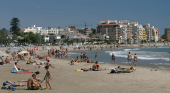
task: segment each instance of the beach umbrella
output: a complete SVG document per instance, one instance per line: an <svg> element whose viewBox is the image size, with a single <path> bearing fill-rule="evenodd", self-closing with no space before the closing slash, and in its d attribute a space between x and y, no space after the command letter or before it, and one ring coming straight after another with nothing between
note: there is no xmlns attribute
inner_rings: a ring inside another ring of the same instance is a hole
<svg viewBox="0 0 170 93"><path fill-rule="evenodd" d="M9 51L11 48L8 48Z"/></svg>
<svg viewBox="0 0 170 93"><path fill-rule="evenodd" d="M24 54L29 52L26 51L22 51L17 54Z"/></svg>
<svg viewBox="0 0 170 93"><path fill-rule="evenodd" d="M16 49L14 50L12 51L19 51Z"/></svg>

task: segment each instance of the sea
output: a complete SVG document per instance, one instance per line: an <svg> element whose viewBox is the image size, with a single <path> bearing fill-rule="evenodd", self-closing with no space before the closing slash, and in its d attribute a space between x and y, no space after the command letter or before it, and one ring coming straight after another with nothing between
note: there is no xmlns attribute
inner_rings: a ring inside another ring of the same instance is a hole
<svg viewBox="0 0 170 93"><path fill-rule="evenodd" d="M170 53L169 55L170 46L164 46L162 47L149 47L133 48L129 48L111 49L101 50L97 50L87 51L89 50L83 51L85 50L79 51L72 51L68 52L68 56L71 58L72 57L76 58L78 55L80 59L80 55L81 53L85 52L87 53L87 57L93 61L93 62L98 61L100 63L111 64L115 64L129 65L127 58L128 53L130 52L132 54L133 58L135 53L136 53L138 58L137 65L137 66L148 67L152 67L162 69L170 70ZM111 61L111 57L112 53L114 54L116 58L115 59L116 62L115 63ZM131 62L132 66L135 66L133 59ZM97 52L97 60L95 59L95 55Z"/></svg>

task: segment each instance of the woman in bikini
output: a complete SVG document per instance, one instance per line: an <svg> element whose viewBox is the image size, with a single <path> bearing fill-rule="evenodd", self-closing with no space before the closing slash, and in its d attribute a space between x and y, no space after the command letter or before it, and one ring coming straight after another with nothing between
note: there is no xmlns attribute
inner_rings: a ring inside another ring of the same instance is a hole
<svg viewBox="0 0 170 93"><path fill-rule="evenodd" d="M135 66L137 66L137 61L138 59L136 54L135 52L134 58Z"/></svg>

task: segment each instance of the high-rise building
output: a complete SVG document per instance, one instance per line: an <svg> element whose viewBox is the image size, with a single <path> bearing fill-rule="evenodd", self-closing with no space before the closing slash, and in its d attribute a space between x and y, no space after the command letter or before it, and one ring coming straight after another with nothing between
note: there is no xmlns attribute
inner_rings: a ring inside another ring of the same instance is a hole
<svg viewBox="0 0 170 93"><path fill-rule="evenodd" d="M160 32L159 29L154 27L155 26L150 26L150 24L146 24L142 26L145 28L147 39L146 37L147 41L153 41L157 42L159 39L160 38L159 33Z"/></svg>
<svg viewBox="0 0 170 93"><path fill-rule="evenodd" d="M120 40L122 35L120 34L122 34L120 28L120 24L118 24L117 20L107 20L105 21L100 21L100 24L97 24L97 32L101 34L106 34L106 39L108 39L113 42L120 42Z"/></svg>
<svg viewBox="0 0 170 93"><path fill-rule="evenodd" d="M165 39L168 39L170 42L170 28L166 28L164 29Z"/></svg>

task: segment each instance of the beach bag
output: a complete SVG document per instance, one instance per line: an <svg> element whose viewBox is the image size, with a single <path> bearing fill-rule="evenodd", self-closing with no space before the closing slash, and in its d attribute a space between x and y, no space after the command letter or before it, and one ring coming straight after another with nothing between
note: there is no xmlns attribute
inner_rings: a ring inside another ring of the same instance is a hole
<svg viewBox="0 0 170 93"><path fill-rule="evenodd" d="M11 72L12 73L16 73L17 72L15 68L13 68Z"/></svg>

